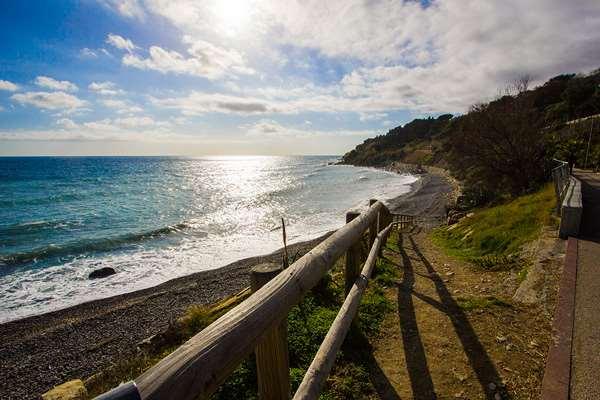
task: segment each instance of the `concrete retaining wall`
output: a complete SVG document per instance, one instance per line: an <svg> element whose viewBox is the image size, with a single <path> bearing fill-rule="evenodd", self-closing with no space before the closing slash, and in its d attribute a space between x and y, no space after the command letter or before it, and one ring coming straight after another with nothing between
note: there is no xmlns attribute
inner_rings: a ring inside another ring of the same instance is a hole
<svg viewBox="0 0 600 400"><path fill-rule="evenodd" d="M583 208L582 204L581 183L579 180L571 176L569 181L569 185L562 203L561 212L561 219L559 231L559 236L564 239L568 238L570 236L576 237L579 232Z"/></svg>

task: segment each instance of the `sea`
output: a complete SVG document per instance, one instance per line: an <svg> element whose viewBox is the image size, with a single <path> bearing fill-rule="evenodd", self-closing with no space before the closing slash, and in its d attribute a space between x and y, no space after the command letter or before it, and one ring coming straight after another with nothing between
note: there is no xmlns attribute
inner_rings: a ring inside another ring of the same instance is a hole
<svg viewBox="0 0 600 400"><path fill-rule="evenodd" d="M51 311L90 301L157 285L171 279L200 271L217 268L239 259L271 252L282 247L281 217L285 222L289 243L311 239L344 225L346 210L366 207L370 198L387 200L407 192L417 178L370 168L336 165L337 156L224 156L194 158L170 157L0 157L0 323ZM90 272L103 267L113 267L117 273L102 279L88 280Z"/></svg>

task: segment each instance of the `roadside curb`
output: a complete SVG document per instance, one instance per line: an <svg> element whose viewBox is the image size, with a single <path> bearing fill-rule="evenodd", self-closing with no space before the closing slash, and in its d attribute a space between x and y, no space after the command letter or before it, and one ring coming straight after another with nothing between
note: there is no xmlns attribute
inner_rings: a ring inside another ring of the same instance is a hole
<svg viewBox="0 0 600 400"><path fill-rule="evenodd" d="M568 400L570 396L571 356L575 307L575 300L578 254L578 239L569 236L563 270L561 278L552 330L552 341L549 348L542 385L541 400Z"/></svg>

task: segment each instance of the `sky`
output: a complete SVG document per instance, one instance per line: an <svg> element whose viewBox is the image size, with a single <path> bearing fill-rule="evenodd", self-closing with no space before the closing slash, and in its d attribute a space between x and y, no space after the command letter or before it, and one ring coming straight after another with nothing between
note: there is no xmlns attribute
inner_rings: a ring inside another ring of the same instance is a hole
<svg viewBox="0 0 600 400"><path fill-rule="evenodd" d="M528 75L535 86L560 73L587 73L600 67L600 2L596 0L437 0L425 1L353 0L246 0L52 0L3 0L0 16L0 155L199 155L232 154L343 154L368 137L380 135L415 118L467 112L471 105L494 98L512 80Z"/></svg>

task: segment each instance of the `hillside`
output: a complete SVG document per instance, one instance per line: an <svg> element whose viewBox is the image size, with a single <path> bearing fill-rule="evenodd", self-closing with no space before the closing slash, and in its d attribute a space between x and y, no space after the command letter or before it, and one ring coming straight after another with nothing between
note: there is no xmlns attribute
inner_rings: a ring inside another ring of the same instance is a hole
<svg viewBox="0 0 600 400"><path fill-rule="evenodd" d="M415 164L434 165L447 168L457 177L483 194L495 190L485 184L491 180L505 187L507 193L514 195L537 188L548 176L553 157L575 159L578 166L585 163L587 139L591 131L600 130L600 122L592 127L590 116L600 114L600 69L585 75L565 74L554 77L542 85L529 90L527 77L508 85L498 98L488 103L474 105L465 115L455 116L444 114L436 118L415 119L403 126L399 126L382 135L368 139L343 156L342 163L365 166L381 166L394 161ZM596 134L591 143L587 161L589 166L600 166L600 139ZM576 120L576 124L568 123Z"/></svg>
<svg viewBox="0 0 600 400"><path fill-rule="evenodd" d="M399 161L417 164L421 163L428 164L435 162L434 158L435 150L440 143L436 138L444 131L452 117L452 114L445 114L436 118L416 119L403 126L399 126L390 130L387 134L368 139L354 149L343 156L342 163L365 166L377 166L384 165L391 161Z"/></svg>

